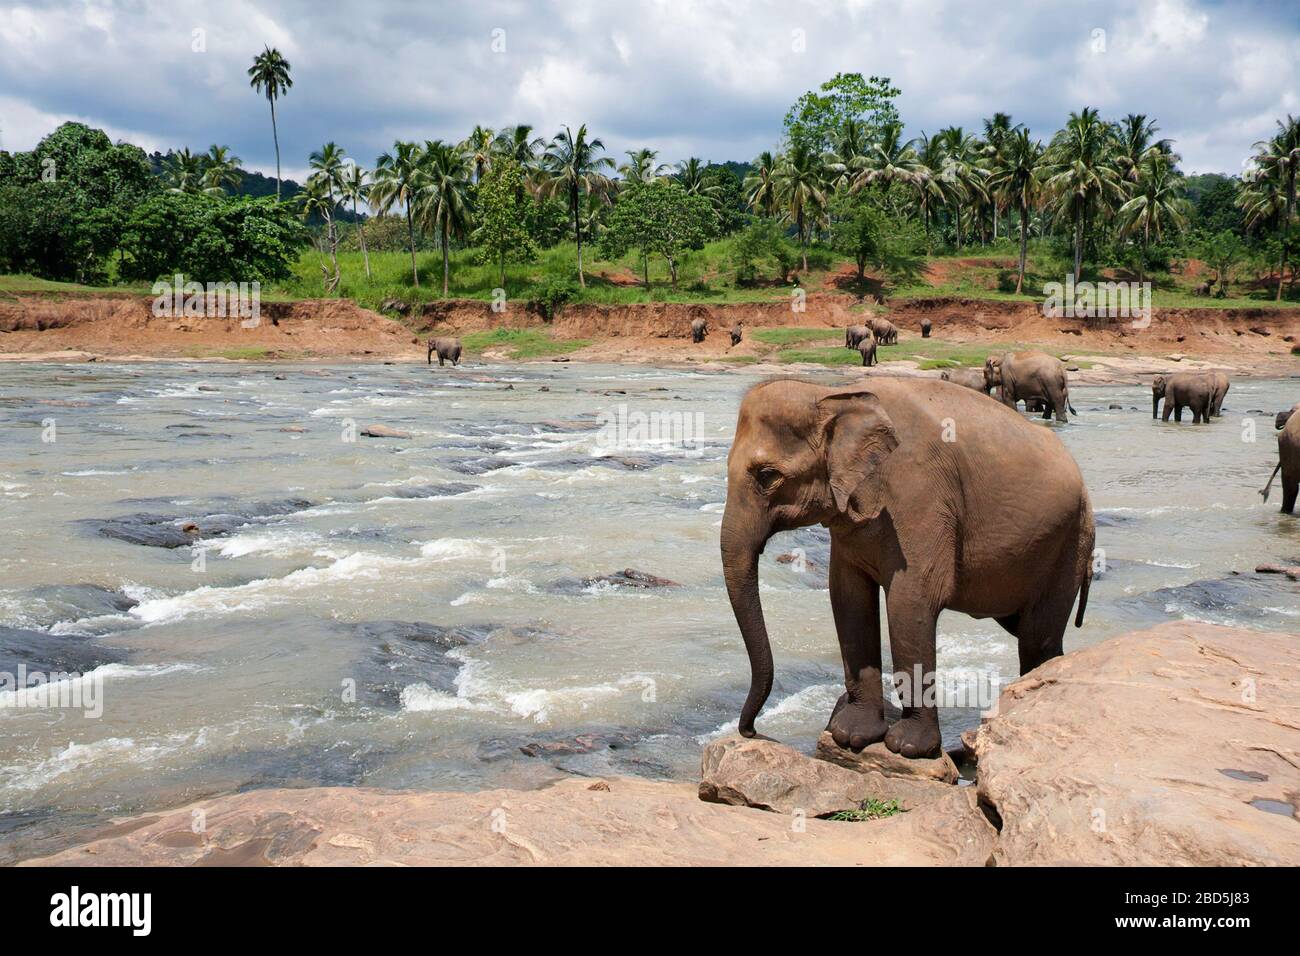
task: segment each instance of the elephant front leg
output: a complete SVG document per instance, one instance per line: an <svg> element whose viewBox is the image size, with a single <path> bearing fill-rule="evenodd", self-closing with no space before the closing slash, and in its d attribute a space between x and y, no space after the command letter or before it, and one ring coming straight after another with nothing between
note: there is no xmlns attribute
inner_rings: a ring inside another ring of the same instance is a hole
<svg viewBox="0 0 1300 956"><path fill-rule="evenodd" d="M829 587L832 609L843 661L846 691L837 702L827 727L838 746L857 751L884 738L888 728L884 716L878 583L837 555L836 545L832 543Z"/></svg>
<svg viewBox="0 0 1300 956"><path fill-rule="evenodd" d="M893 588L888 601L890 642L894 671L894 683L902 705L902 716L888 731L884 739L889 750L909 758L937 757L941 750L941 738L936 703L936 632L937 616L924 601Z"/></svg>

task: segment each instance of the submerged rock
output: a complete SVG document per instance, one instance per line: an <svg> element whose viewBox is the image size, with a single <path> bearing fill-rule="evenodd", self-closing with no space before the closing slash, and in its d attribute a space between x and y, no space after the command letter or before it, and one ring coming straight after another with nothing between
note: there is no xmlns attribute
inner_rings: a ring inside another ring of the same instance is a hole
<svg viewBox="0 0 1300 956"><path fill-rule="evenodd" d="M413 436L410 433L402 431L380 424L373 424L365 427L358 433L364 437L404 439L409 439Z"/></svg>
<svg viewBox="0 0 1300 956"><path fill-rule="evenodd" d="M79 519L77 523L99 535L137 545L170 549L190 546L203 538L225 537L259 518L273 517L288 514L311 507L311 501L299 498L287 498L243 506L239 512L211 512L197 518L192 515L137 513L106 519Z"/></svg>
<svg viewBox="0 0 1300 956"><path fill-rule="evenodd" d="M583 587L589 587L599 584L607 584L616 586L642 589L657 588L668 588L683 587L678 582L646 572L631 568L607 574L584 578L582 582Z"/></svg>

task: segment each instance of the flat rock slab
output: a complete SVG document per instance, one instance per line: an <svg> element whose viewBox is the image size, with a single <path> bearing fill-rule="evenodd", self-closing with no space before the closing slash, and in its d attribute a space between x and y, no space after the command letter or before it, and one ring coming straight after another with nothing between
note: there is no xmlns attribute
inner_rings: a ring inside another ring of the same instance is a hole
<svg viewBox="0 0 1300 956"><path fill-rule="evenodd" d="M1186 865L1300 865L1300 643L1295 636L1182 622L1124 635L1050 661L1007 687L999 701L999 712L981 727L975 739L980 799L997 810L1003 822L995 861L999 864Z"/></svg>
<svg viewBox="0 0 1300 956"><path fill-rule="evenodd" d="M959 778L959 771L953 761L945 753L935 758L916 759L903 757L889 750L883 742L872 744L857 753L838 747L829 731L822 731L815 750L817 758L859 773L878 773L888 777L896 777L935 781L946 784L955 784Z"/></svg>
<svg viewBox="0 0 1300 956"><path fill-rule="evenodd" d="M250 791L120 823L94 842L21 865L671 865L982 865L989 859L996 833L973 806L973 794L951 787L952 806L928 808L869 823L830 822L700 802L694 785L628 778L568 779L535 791L496 790L473 793L409 793L360 788L273 789ZM194 810L204 811L205 832L193 833Z"/></svg>
<svg viewBox="0 0 1300 956"><path fill-rule="evenodd" d="M954 789L951 785L927 779L889 777L875 771L862 772L810 757L776 741L732 735L711 742L704 748L699 795L701 800L790 814L801 813L810 817L821 817L843 810L856 809L869 798L885 801L896 800L906 812L949 797Z"/></svg>

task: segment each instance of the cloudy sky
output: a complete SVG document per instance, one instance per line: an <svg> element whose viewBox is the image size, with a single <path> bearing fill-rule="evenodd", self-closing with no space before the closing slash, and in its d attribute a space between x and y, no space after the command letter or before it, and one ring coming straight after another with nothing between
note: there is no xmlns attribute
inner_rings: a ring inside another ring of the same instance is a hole
<svg viewBox="0 0 1300 956"><path fill-rule="evenodd" d="M620 161L624 150L649 144L668 162L694 155L713 161L749 159L778 141L783 114L798 96L841 70L889 76L903 90L898 104L910 136L954 123L974 129L995 110L1007 111L1046 140L1070 111L1090 104L1111 118L1144 111L1175 141L1189 171L1237 172L1254 141L1272 133L1276 118L1300 111L1300 13L1295 0L843 0L664 0L419 2L415 0L220 0L94 0L13 4L0 0L0 149L28 149L62 120L78 119L149 149L227 143L249 168L275 172L267 103L249 89L245 69L265 43L278 48L291 63L294 87L278 106L285 175L300 178L311 150L333 139L366 166L396 139L461 139L476 122L495 127L527 121L549 137L560 125L586 123Z"/></svg>

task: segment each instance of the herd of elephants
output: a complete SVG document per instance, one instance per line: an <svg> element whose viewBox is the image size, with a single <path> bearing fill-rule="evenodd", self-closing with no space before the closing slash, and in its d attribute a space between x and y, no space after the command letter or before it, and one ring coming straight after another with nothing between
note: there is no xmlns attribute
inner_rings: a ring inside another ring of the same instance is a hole
<svg viewBox="0 0 1300 956"><path fill-rule="evenodd" d="M934 377L874 376L856 383L826 386L792 379L769 380L751 388L742 399L727 466L727 494L720 535L725 587L750 660L751 684L738 721L741 735L756 736L755 721L772 688L774 669L758 584L759 558L772 535L818 524L830 531L829 595L844 666L845 690L834 707L827 727L838 746L856 751L883 740L889 750L912 759L939 756L941 738L934 692L937 619L945 609L996 622L1017 639L1021 674L1063 653L1063 638L1076 603L1075 626L1082 627L1093 570L1095 526L1089 495L1077 464L1053 430L1033 425L1016 407L1066 423L1070 407L1066 366L1059 358L1037 350L989 356L983 369L949 369ZM1196 371L1157 376L1152 385L1154 419L1164 399L1164 422L1190 408L1195 425L1218 417L1230 382L1221 371ZM1282 512L1293 514L1300 478L1300 407L1278 413L1279 462L1261 494L1266 498L1278 471L1282 471ZM846 329L844 346L861 352L864 366L874 365L878 347L897 343L898 328L882 317ZM433 338L427 356L458 364L462 349L457 339ZM883 672L880 618L883 589L893 672ZM888 678L903 706L892 725L885 718L884 683ZM697 344L708 334L706 319L695 319L690 335ZM744 334L739 322L729 330L734 346Z"/></svg>

